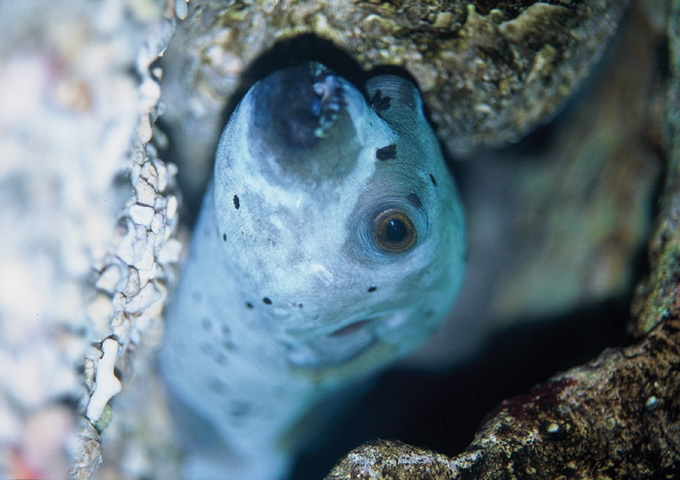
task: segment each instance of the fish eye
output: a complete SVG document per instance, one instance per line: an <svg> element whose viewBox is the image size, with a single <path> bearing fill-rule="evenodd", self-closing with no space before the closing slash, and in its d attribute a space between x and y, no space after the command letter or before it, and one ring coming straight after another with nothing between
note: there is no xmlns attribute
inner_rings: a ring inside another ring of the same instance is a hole
<svg viewBox="0 0 680 480"><path fill-rule="evenodd" d="M397 209L390 209L380 212L375 218L373 224L373 239L377 246L382 250L389 253L401 253L405 252L414 246L417 240L417 232L414 224L409 215L402 211Z"/></svg>

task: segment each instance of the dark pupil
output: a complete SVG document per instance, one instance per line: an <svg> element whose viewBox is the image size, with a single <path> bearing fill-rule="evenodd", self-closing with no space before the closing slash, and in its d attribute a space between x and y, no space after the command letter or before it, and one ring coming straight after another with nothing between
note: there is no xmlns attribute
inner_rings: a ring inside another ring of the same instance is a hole
<svg viewBox="0 0 680 480"><path fill-rule="evenodd" d="M391 218L388 222L386 226L385 234L385 238L390 242L397 243L402 241L406 238L408 233L407 228L403 221L396 218Z"/></svg>

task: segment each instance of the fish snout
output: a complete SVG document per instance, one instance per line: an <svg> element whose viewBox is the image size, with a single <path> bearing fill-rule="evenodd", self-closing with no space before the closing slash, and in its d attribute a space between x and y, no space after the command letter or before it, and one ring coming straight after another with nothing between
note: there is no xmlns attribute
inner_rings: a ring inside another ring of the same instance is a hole
<svg viewBox="0 0 680 480"><path fill-rule="evenodd" d="M255 159L273 162L275 175L293 175L311 182L320 182L347 173L355 163L359 147L353 121L347 110L347 91L352 88L341 78L319 63L310 62L276 72L255 85L252 91L249 124L249 144Z"/></svg>

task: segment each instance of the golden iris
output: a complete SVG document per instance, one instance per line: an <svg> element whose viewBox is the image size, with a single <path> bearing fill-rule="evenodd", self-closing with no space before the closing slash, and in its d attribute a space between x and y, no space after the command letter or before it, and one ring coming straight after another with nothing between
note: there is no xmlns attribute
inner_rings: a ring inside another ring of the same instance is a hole
<svg viewBox="0 0 680 480"><path fill-rule="evenodd" d="M379 213L376 217L373 224L373 237L376 244L380 249L390 253L402 253L408 250L414 246L417 240L417 233L412 220L405 212L395 209L389 209Z"/></svg>

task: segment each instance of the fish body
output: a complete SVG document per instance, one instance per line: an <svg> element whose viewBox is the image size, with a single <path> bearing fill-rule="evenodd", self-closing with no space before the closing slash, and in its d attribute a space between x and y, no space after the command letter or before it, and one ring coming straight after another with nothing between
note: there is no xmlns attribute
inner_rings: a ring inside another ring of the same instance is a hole
<svg viewBox="0 0 680 480"><path fill-rule="evenodd" d="M179 285L167 312L166 341L160 355L160 368L189 438L186 477L250 480L285 479L296 446L290 439L311 408L325 396L373 372L421 345L450 313L462 278L466 248L462 207L438 143L423 114L419 92L409 81L392 75L375 76L366 83L364 92L318 63L307 63L273 73L253 86L230 117L217 148L213 181L208 188Z"/></svg>

